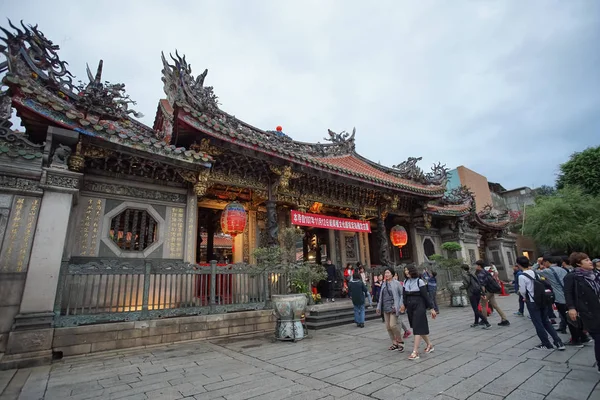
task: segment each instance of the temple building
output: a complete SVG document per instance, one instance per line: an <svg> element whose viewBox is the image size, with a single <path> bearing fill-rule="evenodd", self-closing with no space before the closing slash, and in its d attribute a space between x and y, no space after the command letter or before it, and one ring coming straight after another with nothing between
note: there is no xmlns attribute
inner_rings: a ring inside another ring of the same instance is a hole
<svg viewBox="0 0 600 400"><path fill-rule="evenodd" d="M279 127L273 130L259 129L220 109L213 87L205 85L208 70L194 77L188 60L179 54L162 56L165 99L160 99L152 128L133 119L140 116L121 85L102 81L103 61L95 71L87 70L88 83L76 85L56 46L35 27L11 25L5 29L0 49L7 59L0 64L4 89L1 94L0 123L0 353L10 354L13 360L25 353L45 354L67 345L57 344L55 330L83 325L240 310L243 300L257 310L266 298L242 294L227 304L208 285L184 276L216 259L219 264L253 264L255 248L279 245L279 231L292 225L302 229L304 240L298 244L298 256L320 264L330 257L337 266L359 262L368 266L422 263L441 250L442 242L455 241L463 246L461 257L473 263L477 258L499 259L506 268L514 259L514 240L505 234L505 217L485 206L478 210L472 193L463 185L446 192L449 171L439 163L425 173L417 164L420 159L414 157L388 168L361 156L355 146L355 132L325 130L323 143L307 143L293 140ZM242 207L248 218L243 231L228 235L220 223L223 210L233 203ZM181 273L167 290L171 300L149 306L164 274ZM401 249L390 244L390 230L399 226L407 231L407 241ZM10 121L14 109L22 124L22 132L14 131ZM125 296L107 295L110 285Z"/></svg>

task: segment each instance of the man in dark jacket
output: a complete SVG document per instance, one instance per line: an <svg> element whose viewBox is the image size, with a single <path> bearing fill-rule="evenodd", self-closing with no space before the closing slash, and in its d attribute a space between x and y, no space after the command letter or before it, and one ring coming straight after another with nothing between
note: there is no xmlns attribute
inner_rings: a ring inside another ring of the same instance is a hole
<svg viewBox="0 0 600 400"><path fill-rule="evenodd" d="M335 265L333 265L331 259L327 259L326 263L326 267L328 286L328 290L327 297L328 301L335 302L334 296L334 292L335 284L337 281L337 270Z"/></svg>
<svg viewBox="0 0 600 400"><path fill-rule="evenodd" d="M484 329L492 328L485 316L478 309L482 294L482 290L478 280L470 271L470 267L466 264L462 266L463 272L462 279L463 277L463 285L460 289L466 290L474 313L474 322L470 327L480 327L480 321Z"/></svg>
<svg viewBox="0 0 600 400"><path fill-rule="evenodd" d="M348 285L350 294L354 307L354 316L357 327L363 328L365 320L365 297L368 292L366 285L364 283L358 270L356 269L353 274Z"/></svg>

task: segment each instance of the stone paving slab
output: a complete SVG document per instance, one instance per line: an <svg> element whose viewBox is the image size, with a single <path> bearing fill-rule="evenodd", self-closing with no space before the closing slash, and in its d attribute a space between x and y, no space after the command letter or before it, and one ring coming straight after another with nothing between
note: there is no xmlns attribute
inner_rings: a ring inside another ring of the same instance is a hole
<svg viewBox="0 0 600 400"><path fill-rule="evenodd" d="M592 345L581 349L569 348L563 352L543 352L532 349L538 342L533 326L527 318L513 316L510 327L497 327L498 316L492 315L493 328L489 330L468 327L472 320L470 308L442 308L440 317L429 323L436 351L413 362L407 359L413 343L412 338L408 339L405 353L387 351L389 343L383 324L378 320L368 321L363 329L350 325L311 332L310 337L298 343L280 343L267 336L188 342L142 349L131 349L66 358L46 367L0 372L0 400L172 399L207 400L289 399L326 400L400 399L421 400L518 400L555 399L600 400L600 375L596 371ZM516 296L498 299L501 306L510 316L517 303Z"/></svg>

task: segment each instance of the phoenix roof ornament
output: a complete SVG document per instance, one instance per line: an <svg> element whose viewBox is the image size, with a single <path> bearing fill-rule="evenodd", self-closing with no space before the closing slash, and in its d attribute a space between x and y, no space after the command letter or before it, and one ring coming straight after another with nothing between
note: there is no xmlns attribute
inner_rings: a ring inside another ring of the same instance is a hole
<svg viewBox="0 0 600 400"><path fill-rule="evenodd" d="M60 60L58 54L59 46L55 44L44 36L42 32L37 29L37 25L33 26L25 26L21 20L21 28L16 27L9 19L9 26L15 30L15 34L1 27L0 28L6 37L0 38L5 44L0 44L0 51L6 55L7 60L0 64L0 73L7 71L7 70L18 75L30 75L28 69L32 70L50 85L56 88L72 92L74 88L73 80L74 76L68 71L67 67L68 63ZM28 65L29 68L21 61L21 56Z"/></svg>
<svg viewBox="0 0 600 400"><path fill-rule="evenodd" d="M181 57L176 50L175 56L169 55L174 64L169 64L162 52L161 57L163 65L163 72L164 91L168 99L171 104L180 103L186 104L198 111L207 112L215 114L220 112L219 107L218 98L214 93L212 86L204 86L204 81L208 73L208 69L205 69L203 73L194 78L192 74L191 64L187 63L185 56Z"/></svg>
<svg viewBox="0 0 600 400"><path fill-rule="evenodd" d="M88 113L97 116L101 120L119 120L127 118L129 113L139 118L143 117L142 113L129 109L130 104L134 105L137 103L130 99L129 95L125 94L125 85L120 83L114 84L107 82L103 83L101 79L103 66L103 61L100 59L97 71L95 77L90 70L89 65L86 65L89 82L86 86L81 81L78 87L77 106Z"/></svg>

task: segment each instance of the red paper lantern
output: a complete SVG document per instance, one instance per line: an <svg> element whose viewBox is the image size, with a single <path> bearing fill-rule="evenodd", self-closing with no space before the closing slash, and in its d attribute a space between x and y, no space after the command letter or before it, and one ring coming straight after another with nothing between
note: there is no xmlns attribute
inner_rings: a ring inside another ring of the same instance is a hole
<svg viewBox="0 0 600 400"><path fill-rule="evenodd" d="M282 132L282 127L281 126L277 126L276 129L277 132Z"/></svg>
<svg viewBox="0 0 600 400"><path fill-rule="evenodd" d="M402 252L401 248L407 244L408 240L408 235L406 229L399 225L395 225L390 231L390 239L393 245L399 248L400 252L400 256L402 257Z"/></svg>
<svg viewBox="0 0 600 400"><path fill-rule="evenodd" d="M228 204L223 211L221 215L221 226L223 233L228 234L235 238L235 236L243 232L245 228L247 220L247 214L242 204L234 201Z"/></svg>
<svg viewBox="0 0 600 400"><path fill-rule="evenodd" d="M228 204L223 211L221 215L221 228L223 233L231 235L233 237L232 252L234 255L235 249L235 236L242 233L245 228L247 220L247 214L242 204L234 201Z"/></svg>

